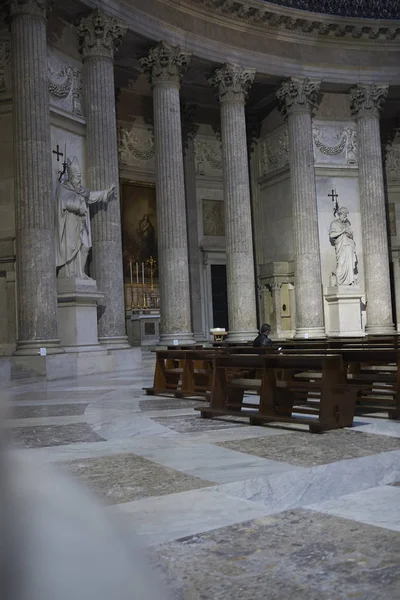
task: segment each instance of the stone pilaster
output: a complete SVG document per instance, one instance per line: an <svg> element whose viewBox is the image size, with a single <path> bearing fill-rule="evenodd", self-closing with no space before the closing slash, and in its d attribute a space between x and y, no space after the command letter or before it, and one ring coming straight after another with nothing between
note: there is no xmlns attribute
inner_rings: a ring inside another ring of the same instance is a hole
<svg viewBox="0 0 400 600"><path fill-rule="evenodd" d="M199 343L209 338L205 336L203 324L203 304L201 280L201 259L199 246L198 223L198 211L196 189L196 170L195 159L194 138L198 128L194 121L195 107L191 105L183 105L182 110L183 159L184 167L185 193L186 199L186 210L188 237L189 272L190 286L191 316L192 329L195 341Z"/></svg>
<svg viewBox="0 0 400 600"><path fill-rule="evenodd" d="M282 329L281 306L281 291L282 283L275 283L271 285L272 298L273 300L273 305L275 320L275 332L277 337L281 337L282 333Z"/></svg>
<svg viewBox="0 0 400 600"><path fill-rule="evenodd" d="M61 352L57 328L57 303L54 235L54 214L52 190L50 120L47 77L46 14L47 2L43 0L11 0L11 51L13 86L14 183L16 215L16 254L17 258L18 326L17 354L39 354L39 347L46 347L48 353Z"/></svg>
<svg viewBox="0 0 400 600"><path fill-rule="evenodd" d="M358 85L350 90L350 106L352 113L356 120L358 129L360 199L367 306L367 319L366 334L373 334L393 333L394 329L392 313L390 283L388 247L384 190L384 186L379 118L379 113L385 101L388 91L386 86L378 87L374 85Z"/></svg>
<svg viewBox="0 0 400 600"><path fill-rule="evenodd" d="M95 10L83 19L78 27L85 72L85 84L87 131L87 161L88 187L93 190L101 190L116 184L116 197L105 206L101 204L91 207L92 243L92 275L96 281L99 289L104 295L104 300L100 301L98 330L100 343L113 347L126 345L122 253L117 134L113 59L115 50L126 30L124 26L114 18L99 10Z"/></svg>
<svg viewBox="0 0 400 600"><path fill-rule="evenodd" d="M318 226L317 201L314 165L312 129L312 110L316 103L319 90L319 83L303 79L293 78L284 82L277 93L282 114L287 118L288 124L290 167L295 263L296 330L295 337L301 338L308 337L325 337L320 252Z"/></svg>
<svg viewBox="0 0 400 600"><path fill-rule="evenodd" d="M164 345L168 344L192 344L194 340L191 330L190 301L187 232L185 204L185 194L180 103L180 81L190 62L190 55L179 48L162 42L151 49L147 57L141 59L142 68L149 73L153 89L157 208L158 242L159 275L160 281L160 343Z"/></svg>
<svg viewBox="0 0 400 600"><path fill-rule="evenodd" d="M216 70L214 74L209 80L209 84L217 89L220 104L223 160L226 242L229 331L228 341L239 342L254 339L257 333L255 286L250 195L245 112L245 98L254 78L254 70L248 70L233 64L226 64Z"/></svg>

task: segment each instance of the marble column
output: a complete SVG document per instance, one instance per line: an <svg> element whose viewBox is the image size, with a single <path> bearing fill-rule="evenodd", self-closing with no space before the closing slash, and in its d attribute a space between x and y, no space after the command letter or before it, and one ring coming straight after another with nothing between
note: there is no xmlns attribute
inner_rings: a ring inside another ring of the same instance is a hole
<svg viewBox="0 0 400 600"><path fill-rule="evenodd" d="M257 331L255 284L249 178L249 171L246 132L245 107L245 98L254 78L254 71L232 64L226 64L216 70L214 74L209 80L209 84L217 89L220 104L223 160L227 273L229 329L228 342L243 342L256 338Z"/></svg>
<svg viewBox="0 0 400 600"><path fill-rule="evenodd" d="M282 114L287 118L288 127L293 228L295 261L296 338L316 338L325 337L321 266L318 226L317 198L315 178L312 131L312 110L316 103L319 90L319 83L305 79L292 78L283 83L277 93Z"/></svg>
<svg viewBox="0 0 400 600"><path fill-rule="evenodd" d="M198 128L194 121L195 109L194 105L184 105L182 108L182 128L184 172L188 239L189 274L190 284L191 320L193 334L196 342L203 342L209 337L205 335L203 324L204 301L202 292L201 279L201 260L199 244L198 223L198 207L196 189L196 173L194 139Z"/></svg>
<svg viewBox="0 0 400 600"><path fill-rule="evenodd" d="M381 144L379 121L379 113L385 101L388 91L387 86L363 85L357 85L350 90L350 105L351 111L357 123L359 158L358 156L361 218L363 244L365 280L367 307L367 317L366 334L379 334L394 333L391 299L388 246Z"/></svg>
<svg viewBox="0 0 400 600"><path fill-rule="evenodd" d="M57 326L57 301L54 233L54 213L52 191L50 124L47 61L46 22L47 2L42 0L27 0L23 2L11 0L11 51L13 86L14 183L16 227L17 283L18 303L17 309L18 321L18 334L16 354L39 354L39 347L45 347L48 354L61 352Z"/></svg>
<svg viewBox="0 0 400 600"><path fill-rule="evenodd" d="M126 30L119 21L99 10L95 10L82 20L78 27L78 32L84 65L87 130L86 144L88 187L93 190L103 190L115 183L117 196L105 206L101 204L91 207L92 249L92 276L96 280L98 288L104 295L104 300L100 301L98 326L99 342L112 348L127 346L125 322L124 292L119 191L119 178L114 73L114 52Z"/></svg>
<svg viewBox="0 0 400 600"><path fill-rule="evenodd" d="M160 345L182 345L195 343L191 327L187 232L185 202L185 193L180 106L180 81L190 62L190 55L179 48L165 43L161 42L151 49L147 57L141 59L142 68L149 73L153 92L157 211L159 276L160 284Z"/></svg>

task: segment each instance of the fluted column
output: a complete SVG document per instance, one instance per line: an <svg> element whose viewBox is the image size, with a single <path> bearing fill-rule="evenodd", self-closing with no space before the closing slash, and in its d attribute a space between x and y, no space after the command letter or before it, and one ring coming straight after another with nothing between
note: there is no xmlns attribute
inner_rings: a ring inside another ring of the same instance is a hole
<svg viewBox="0 0 400 600"><path fill-rule="evenodd" d="M319 83L303 79L292 78L282 84L277 93L282 114L287 117L288 127L293 226L295 261L296 338L308 337L313 338L325 337L320 251L318 225L317 199L315 178L312 130L312 110L316 103L319 90Z"/></svg>
<svg viewBox="0 0 400 600"><path fill-rule="evenodd" d="M125 318L119 187L118 153L113 59L116 47L127 29L114 18L99 10L95 10L78 25L78 31L84 63L87 129L87 165L88 187L93 190L102 190L116 184L116 197L105 206L102 202L91 207L92 248L92 275L104 297L99 309L98 335L100 343L113 347L127 345L125 326Z"/></svg>
<svg viewBox="0 0 400 600"><path fill-rule="evenodd" d="M367 320L366 333L371 334L394 333L391 299L388 246L384 190L384 186L379 119L379 113L385 101L388 91L387 86L359 85L350 90L350 106L352 113L356 120L358 129L360 202L367 304Z"/></svg>
<svg viewBox="0 0 400 600"><path fill-rule="evenodd" d="M235 342L252 340L257 334L256 306L250 195L245 112L245 98L254 78L254 71L232 64L226 64L216 70L214 74L209 80L209 84L217 89L220 104L223 159L224 198L225 206L226 248L229 329L228 341Z"/></svg>
<svg viewBox="0 0 400 600"><path fill-rule="evenodd" d="M198 229L198 210L196 190L196 173L194 139L197 130L197 126L194 122L195 107L191 105L184 105L182 109L183 156L187 221L188 237L189 274L190 286L191 316L192 329L195 341L198 342L205 341L206 337L203 328L203 304L201 280L201 266Z"/></svg>
<svg viewBox="0 0 400 600"><path fill-rule="evenodd" d="M191 327L187 232L185 205L185 194L180 106L180 81L190 61L190 55L180 49L162 42L151 49L147 57L141 60L142 68L149 73L153 89L157 211L159 276L160 282L160 344L167 345L178 343L181 345L194 343Z"/></svg>
<svg viewBox="0 0 400 600"><path fill-rule="evenodd" d="M57 328L57 307L54 226L54 213L52 192L50 120L47 76L46 15L47 2L42 0L11 0L11 49L13 84L14 183L16 215L16 254L17 258L18 326L17 354L38 354L40 347L46 347L48 353L61 352Z"/></svg>

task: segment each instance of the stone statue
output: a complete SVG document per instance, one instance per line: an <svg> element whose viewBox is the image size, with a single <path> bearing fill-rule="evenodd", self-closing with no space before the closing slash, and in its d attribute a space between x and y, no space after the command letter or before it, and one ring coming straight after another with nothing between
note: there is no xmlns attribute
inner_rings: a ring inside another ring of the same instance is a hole
<svg viewBox="0 0 400 600"><path fill-rule="evenodd" d="M99 202L106 203L115 197L115 183L109 189L102 191L90 191L83 187L81 180L81 169L75 156L72 160L68 159L66 167L66 178L59 182L56 191L56 265L58 269L58 277L62 278L73 277L90 279L85 271L89 251L92 245L91 238L89 205Z"/></svg>
<svg viewBox="0 0 400 600"><path fill-rule="evenodd" d="M335 246L336 258L336 275L337 285L356 285L358 277L356 246L353 237L353 233L350 222L346 216L350 213L346 207L340 207L337 213L339 217L330 224L329 235L331 244Z"/></svg>

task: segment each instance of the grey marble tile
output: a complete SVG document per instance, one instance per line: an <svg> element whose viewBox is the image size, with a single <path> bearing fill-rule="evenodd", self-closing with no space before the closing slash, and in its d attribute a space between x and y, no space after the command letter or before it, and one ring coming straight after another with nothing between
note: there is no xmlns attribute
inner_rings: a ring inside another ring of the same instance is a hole
<svg viewBox="0 0 400 600"><path fill-rule="evenodd" d="M62 468L77 476L101 496L113 504L129 502L134 500L156 496L162 496L178 492L212 486L214 484L182 473L170 468L162 466L135 454L121 454L107 457L83 459L61 464Z"/></svg>
<svg viewBox="0 0 400 600"><path fill-rule="evenodd" d="M400 489L395 486L387 486L385 485L346 495L340 498L307 506L306 508L360 522L400 532Z"/></svg>
<svg viewBox="0 0 400 600"><path fill-rule="evenodd" d="M79 442L95 442L104 441L104 439L96 433L85 423L77 423L66 425L57 425L22 427L18 427L8 430L8 438L15 444L27 448L35 448L73 444Z"/></svg>
<svg viewBox="0 0 400 600"><path fill-rule="evenodd" d="M163 410L180 409L192 409L196 406L202 405L207 406L208 403L197 400L191 400L175 398L166 397L164 398L154 398L144 399L139 401L139 407L142 412Z"/></svg>
<svg viewBox="0 0 400 600"><path fill-rule="evenodd" d="M162 417L153 419L162 425L180 433L185 433L207 431L237 427L249 426L247 420L234 417L229 417L217 419L203 419L198 415L191 416L183 415L185 416L171 417Z"/></svg>
<svg viewBox="0 0 400 600"><path fill-rule="evenodd" d="M384 436L362 433L355 431L342 429L327 432L321 435L311 434L307 432L294 432L289 436L278 436L271 438L259 438L221 442L216 445L242 452L299 466L308 467L330 463L346 459L352 459L400 449L400 439Z"/></svg>
<svg viewBox="0 0 400 600"><path fill-rule="evenodd" d="M400 550L400 537L394 532L332 516L299 509L238 524L184 538L151 550L153 564L162 571L165 582L176 590L177 598L195 600L266 600L349 600L353 598L360 600L398 600L400 584L400 568L398 558Z"/></svg>
<svg viewBox="0 0 400 600"><path fill-rule="evenodd" d="M46 417L73 416L84 415L88 403L80 403L78 404L61 404L26 406L14 406L9 412L9 418L16 419L37 418Z"/></svg>

